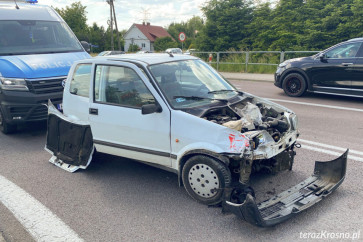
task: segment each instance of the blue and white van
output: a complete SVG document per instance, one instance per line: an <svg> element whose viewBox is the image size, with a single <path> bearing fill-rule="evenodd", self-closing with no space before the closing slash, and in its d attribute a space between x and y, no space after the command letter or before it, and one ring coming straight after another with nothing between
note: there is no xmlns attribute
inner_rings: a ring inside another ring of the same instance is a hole
<svg viewBox="0 0 363 242"><path fill-rule="evenodd" d="M0 128L3 133L7 134L15 131L18 123L43 120L47 120L47 108L45 105L49 99L56 104L61 104L62 100L63 87L62 83L66 78L70 68L74 61L84 59L90 57L69 27L53 8L48 6L26 3L16 3L12 1L0 1Z"/></svg>

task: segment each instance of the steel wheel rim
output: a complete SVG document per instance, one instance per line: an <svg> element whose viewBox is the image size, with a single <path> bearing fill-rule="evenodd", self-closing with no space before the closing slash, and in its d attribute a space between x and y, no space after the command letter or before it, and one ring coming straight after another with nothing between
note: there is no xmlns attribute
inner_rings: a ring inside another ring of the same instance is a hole
<svg viewBox="0 0 363 242"><path fill-rule="evenodd" d="M210 198L216 195L217 191L219 188L220 181L218 176L214 170L209 166L205 164L196 164L189 170L188 179L189 184L194 192L195 193L199 196L200 196L204 198Z"/></svg>

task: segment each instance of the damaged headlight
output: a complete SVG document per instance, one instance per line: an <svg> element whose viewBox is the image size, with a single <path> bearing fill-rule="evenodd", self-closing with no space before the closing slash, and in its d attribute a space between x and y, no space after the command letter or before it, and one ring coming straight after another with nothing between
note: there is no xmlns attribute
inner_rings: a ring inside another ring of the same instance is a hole
<svg viewBox="0 0 363 242"><path fill-rule="evenodd" d="M8 78L0 77L0 88L4 90L10 90L23 91L27 91L29 90L27 86L26 81L23 79L12 78Z"/></svg>

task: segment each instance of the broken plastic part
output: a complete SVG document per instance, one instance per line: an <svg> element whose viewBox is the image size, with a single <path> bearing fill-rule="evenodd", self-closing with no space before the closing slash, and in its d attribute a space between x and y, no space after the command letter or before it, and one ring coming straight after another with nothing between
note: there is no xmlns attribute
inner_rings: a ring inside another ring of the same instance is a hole
<svg viewBox="0 0 363 242"><path fill-rule="evenodd" d="M234 121L235 120L229 121L228 122L221 124L224 126L229 128L240 132L242 129L242 119L238 120Z"/></svg>
<svg viewBox="0 0 363 242"><path fill-rule="evenodd" d="M249 102L248 102L244 108L242 109L237 109L237 113L242 117L246 118L247 119L255 125L260 125L262 122L262 115L259 108L255 105Z"/></svg>
<svg viewBox="0 0 363 242"><path fill-rule="evenodd" d="M46 141L46 145L45 149L52 154L52 158L48 161L69 172L73 172L80 168L85 169L90 163L94 149L93 139L91 129L89 124L79 121L71 120L56 109L50 101L48 107L48 124Z"/></svg>
<svg viewBox="0 0 363 242"><path fill-rule="evenodd" d="M304 181L272 198L257 205L255 198L251 194L247 194L244 202L239 204L235 203L231 201L231 194L234 194L234 188L229 188L225 189L225 196L226 200L223 204L223 210L232 212L240 218L254 225L262 227L269 227L281 223L321 201L323 199L332 193L344 180L346 172L348 150L337 159L325 162L316 161L315 164L314 174Z"/></svg>

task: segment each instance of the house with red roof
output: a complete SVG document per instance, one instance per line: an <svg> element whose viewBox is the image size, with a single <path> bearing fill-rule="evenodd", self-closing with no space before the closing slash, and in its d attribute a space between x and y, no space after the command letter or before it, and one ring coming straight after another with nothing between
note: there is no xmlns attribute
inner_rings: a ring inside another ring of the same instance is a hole
<svg viewBox="0 0 363 242"><path fill-rule="evenodd" d="M130 45L136 45L139 47L138 50L146 51L154 51L154 45L153 45L156 39L161 37L165 37L167 36L172 38L171 36L163 27L159 26L150 25L149 21L148 23L143 22L143 24L133 24L129 29L124 36L125 44L125 51L128 51Z"/></svg>

